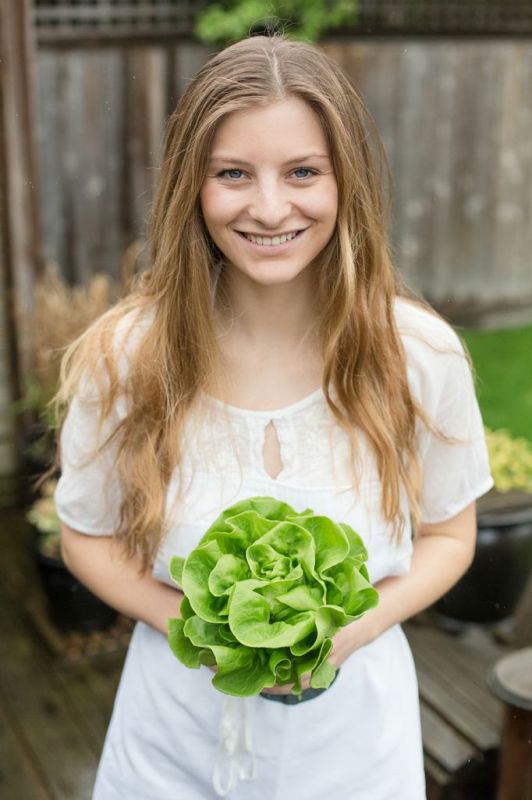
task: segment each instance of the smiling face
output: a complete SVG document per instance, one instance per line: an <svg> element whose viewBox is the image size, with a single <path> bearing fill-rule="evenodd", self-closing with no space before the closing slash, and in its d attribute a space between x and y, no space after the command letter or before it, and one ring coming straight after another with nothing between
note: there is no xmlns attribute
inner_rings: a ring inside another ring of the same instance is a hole
<svg viewBox="0 0 532 800"><path fill-rule="evenodd" d="M226 258L229 267L255 282L265 285L284 283L296 278L319 254L331 239L336 223L338 201L337 186L325 136L318 118L308 104L296 97L291 97L286 100L273 102L265 107L238 111L228 115L219 125L212 145L207 175L200 193L201 206L206 226L213 241Z"/></svg>

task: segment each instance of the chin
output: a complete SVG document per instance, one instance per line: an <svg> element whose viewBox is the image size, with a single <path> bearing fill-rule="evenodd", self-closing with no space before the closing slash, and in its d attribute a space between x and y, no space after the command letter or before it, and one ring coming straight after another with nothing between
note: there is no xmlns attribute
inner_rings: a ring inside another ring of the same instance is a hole
<svg viewBox="0 0 532 800"><path fill-rule="evenodd" d="M306 267L296 269L287 267L278 269L274 266L261 269L242 270L248 277L256 283L266 286L287 284L298 278L306 269Z"/></svg>
<svg viewBox="0 0 532 800"><path fill-rule="evenodd" d="M272 259L271 261L264 260L250 261L252 262L236 259L232 262L235 275L240 274L257 283L268 285L278 284L290 282L298 277L307 270L307 262L286 260L286 261Z"/></svg>

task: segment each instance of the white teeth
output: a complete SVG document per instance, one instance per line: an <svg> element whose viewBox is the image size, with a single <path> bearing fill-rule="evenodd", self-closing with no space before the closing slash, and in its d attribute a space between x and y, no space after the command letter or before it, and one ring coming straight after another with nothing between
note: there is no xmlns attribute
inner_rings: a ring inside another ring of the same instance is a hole
<svg viewBox="0 0 532 800"><path fill-rule="evenodd" d="M261 245L268 245L266 246L278 245L291 240L297 235L297 232L293 232L288 234L284 234L280 236L269 237L261 236L256 236L252 234L244 233L245 237L252 242Z"/></svg>

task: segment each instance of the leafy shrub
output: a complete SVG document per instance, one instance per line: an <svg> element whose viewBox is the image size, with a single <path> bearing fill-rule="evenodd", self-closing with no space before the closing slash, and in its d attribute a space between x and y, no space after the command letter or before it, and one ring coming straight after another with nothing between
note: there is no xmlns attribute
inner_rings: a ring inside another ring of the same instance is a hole
<svg viewBox="0 0 532 800"><path fill-rule="evenodd" d="M503 492L514 490L528 492L532 492L532 443L522 437L515 437L506 429L491 430L486 428L486 439L489 453L490 467L497 490Z"/></svg>
<svg viewBox="0 0 532 800"><path fill-rule="evenodd" d="M210 4L197 15L194 32L202 42L228 44L246 37L255 29L263 27L269 30L275 29L284 31L290 38L316 42L326 31L346 25L353 24L356 20L358 4L356 0L283 0L230 0Z"/></svg>

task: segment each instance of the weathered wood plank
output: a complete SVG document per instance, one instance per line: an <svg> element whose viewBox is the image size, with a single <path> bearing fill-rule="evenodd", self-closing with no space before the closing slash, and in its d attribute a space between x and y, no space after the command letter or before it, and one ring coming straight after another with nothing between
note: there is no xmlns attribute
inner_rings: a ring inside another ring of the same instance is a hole
<svg viewBox="0 0 532 800"><path fill-rule="evenodd" d="M485 683L486 661L479 661L462 651L458 642L452 649L449 645L449 638L445 639L432 636L434 632L429 629L416 629L413 625L407 633L414 655L417 671L421 698L433 708L458 732L483 752L494 750L498 747L500 739L500 704L490 693Z"/></svg>
<svg viewBox="0 0 532 800"><path fill-rule="evenodd" d="M428 800L495 800L496 758L500 736L500 704L491 695L485 683L486 668L507 648L497 645L485 631L474 625L459 636L453 636L435 627L429 612L404 625L414 655L420 691L423 740Z"/></svg>
<svg viewBox="0 0 532 800"><path fill-rule="evenodd" d="M39 171L41 182L46 194L46 202L41 202L42 224L44 233L43 242L43 255L45 259L54 261L62 266L63 273L68 275L69 257L67 253L66 219L64 209L66 186L66 178L63 157L61 124L67 110L62 100L62 86L64 81L65 59L60 53L41 52L38 59L36 99L38 122L36 139ZM53 96L54 102L49 101Z"/></svg>
<svg viewBox="0 0 532 800"><path fill-rule="evenodd" d="M7 289L9 301L8 314L10 321L16 313L31 315L33 282L39 266L39 210L37 198L37 179L33 138L34 122L33 98L34 94L32 65L33 61L33 42L29 30L29 1L25 0L17 3L2 3L0 7L0 219L2 226L2 283ZM21 374L31 366L31 344L27 327L22 324L17 327L16 356Z"/></svg>
<svg viewBox="0 0 532 800"><path fill-rule="evenodd" d="M128 201L131 211L131 226L128 244L135 238L146 238L148 215L156 179L156 171L160 158L167 104L167 49L153 47L151 48L133 48L127 52L125 63L127 92L126 94L127 144L128 161L126 167L129 173L129 194Z"/></svg>
<svg viewBox="0 0 532 800"><path fill-rule="evenodd" d="M421 704L421 717L424 751L447 771L452 774L462 769L474 761L481 759L481 753L466 739L458 733L444 721L438 713L425 704Z"/></svg>
<svg viewBox="0 0 532 800"><path fill-rule="evenodd" d="M32 364L31 339L27 321L31 316L33 283L39 264L39 228L36 172L33 135L34 128L32 66L33 60L33 41L29 33L29 0L0 3L0 306L0 337L5 344L0 349L0 475L0 506L9 505L17 501L17 485L15 478L18 464L16 444L17 422L10 410L10 406L20 395L24 380Z"/></svg>
<svg viewBox="0 0 532 800"><path fill-rule="evenodd" d="M3 698L0 691L0 797L7 799L30 800L54 800L46 775L37 766L23 734L18 729L17 721L12 718L6 710Z"/></svg>
<svg viewBox="0 0 532 800"><path fill-rule="evenodd" d="M84 667L84 678L90 686L92 693L96 700L106 728L110 718L122 670L125 653L123 657L114 656L107 659L101 659Z"/></svg>
<svg viewBox="0 0 532 800"><path fill-rule="evenodd" d="M82 664L71 668L61 667L57 668L56 673L59 684L69 700L73 713L79 718L79 724L84 728L84 735L94 755L98 758L101 753L110 717L112 706L112 698L116 689L114 675L111 671L104 676L104 681L108 687L108 693L107 697L95 690L95 681L91 678L94 670L94 665Z"/></svg>
<svg viewBox="0 0 532 800"><path fill-rule="evenodd" d="M523 102L526 109L526 95L530 93L530 82L526 88L523 82L527 73L524 57L526 49L517 43L513 46L506 48L500 45L497 49L500 87L497 97L496 134L501 146L495 171L495 215L497 234L494 244L493 259L498 268L504 270L505 282L503 289L505 297L510 298L526 290L526 274L531 271L530 252L524 253L521 243L524 231L529 225L530 217L525 216L525 210L530 208L530 185L527 181L532 154L526 146L530 140L532 129L529 119L522 115ZM526 152L520 151L524 143Z"/></svg>
<svg viewBox="0 0 532 800"><path fill-rule="evenodd" d="M63 797L88 798L108 724L125 651L105 654L70 665L63 664L42 646L25 611L28 591L36 596L34 567L29 552L27 540L28 530L21 511L13 510L4 513L0 527L0 606L2 610L0 625L0 686L7 695L8 706L2 703L4 696L0 691L0 709L9 714L10 726L23 744L33 773L39 777L47 792L44 796L33 790L7 793L5 797L26 800L56 800ZM18 773L17 762L6 762L6 786ZM65 739L73 739L68 749L64 747ZM0 773L0 796L4 797L2 786ZM0 714L0 732L2 728L2 718Z"/></svg>
<svg viewBox="0 0 532 800"><path fill-rule="evenodd" d="M452 776L427 754L424 754L424 765L426 781L426 786L427 800L444 800L446 788L452 780Z"/></svg>
<svg viewBox="0 0 532 800"><path fill-rule="evenodd" d="M489 668L499 657L508 652L508 648L496 644L486 633L474 627L462 636L456 636L450 639L449 635L433 626L421 626L409 625L407 631L408 638L417 657L424 658L435 674L441 676L455 685L462 682L472 703L477 703L482 714L488 723L496 727L501 723L501 704L487 688L486 675Z"/></svg>
<svg viewBox="0 0 532 800"><path fill-rule="evenodd" d="M71 701L58 684L46 655L36 644L4 605L3 612L0 616L0 676L6 704L12 717L16 717L21 730L34 755L36 765L40 772L47 775L54 800L89 800L97 763L97 758L84 729L79 726L83 723L72 708Z"/></svg>
<svg viewBox="0 0 532 800"><path fill-rule="evenodd" d="M498 745L500 740L500 735L498 730L479 714L479 706L470 702L463 680L458 689L451 681L447 681L440 676L432 674L430 664L415 655L420 695L422 700L436 710L442 719L446 721L450 727L475 744L478 749L484 752L495 749Z"/></svg>

